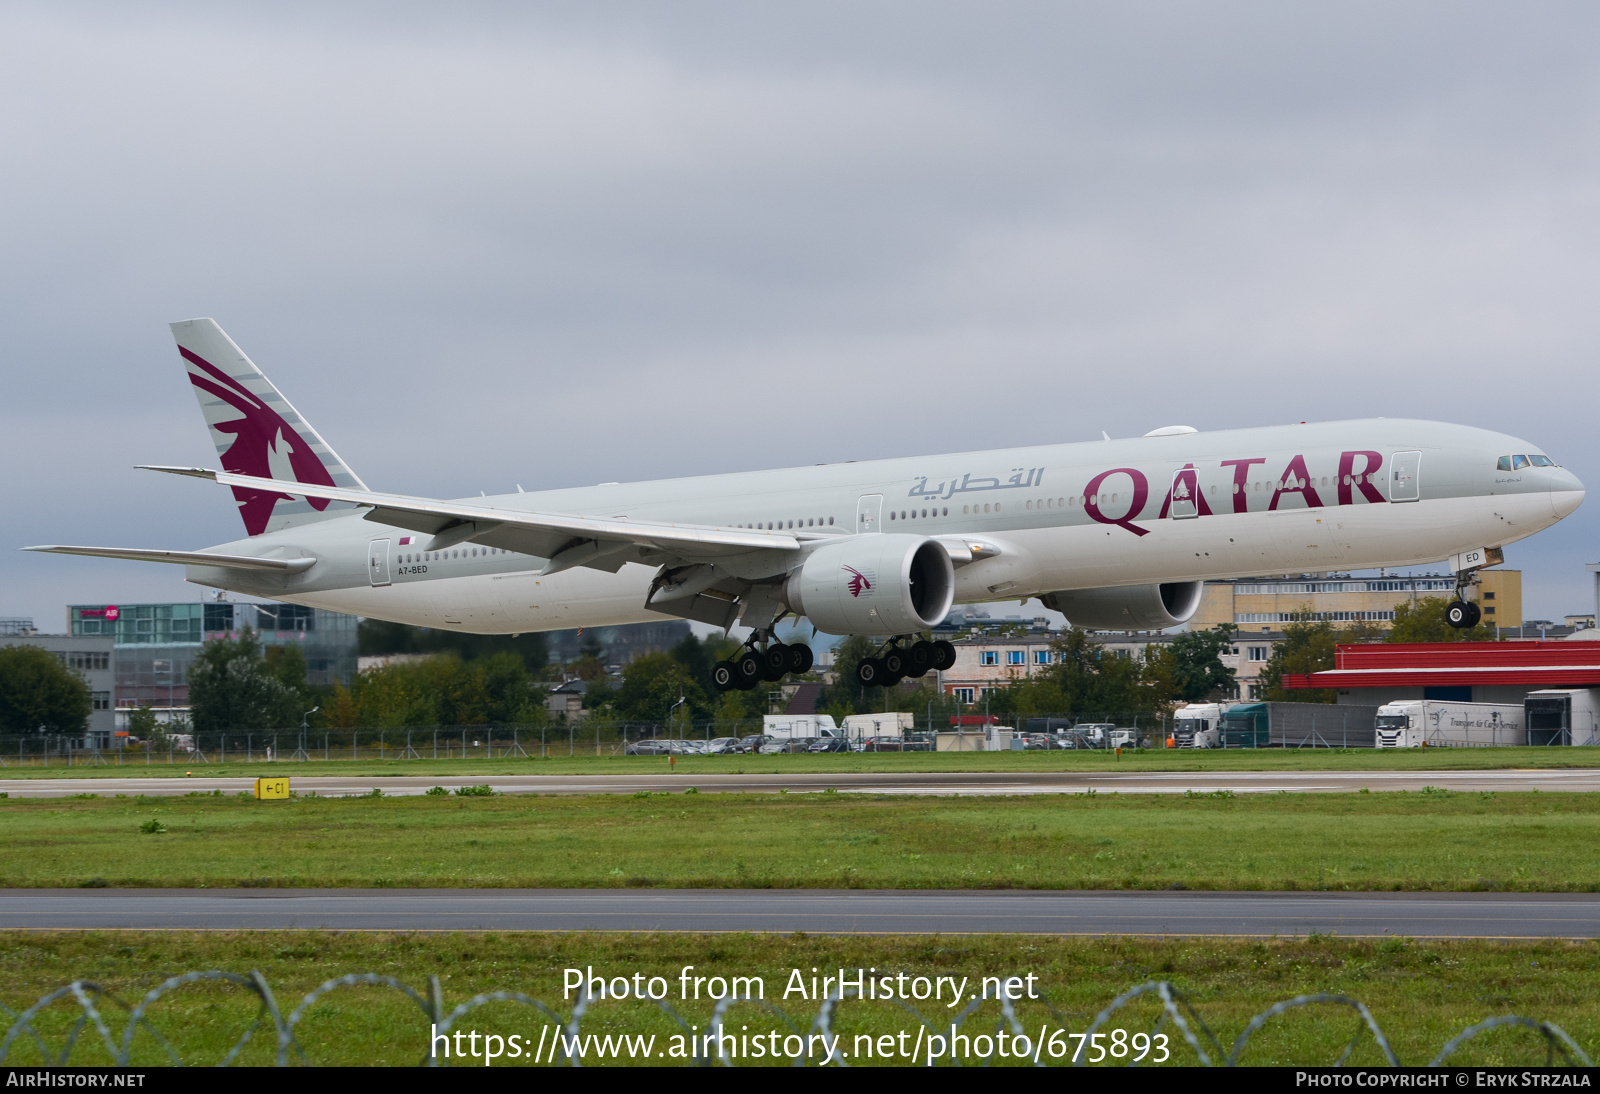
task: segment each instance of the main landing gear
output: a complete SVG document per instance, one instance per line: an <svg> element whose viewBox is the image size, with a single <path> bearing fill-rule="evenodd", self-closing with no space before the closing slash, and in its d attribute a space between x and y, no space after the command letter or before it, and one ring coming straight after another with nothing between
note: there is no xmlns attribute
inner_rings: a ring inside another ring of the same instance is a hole
<svg viewBox="0 0 1600 1094"><path fill-rule="evenodd" d="M718 691L751 690L763 682L776 682L791 674L800 675L809 672L815 660L810 647L802 643L786 644L771 639L763 646L757 644L753 635L752 644L746 646L734 659L717 662L712 669L712 681Z"/></svg>
<svg viewBox="0 0 1600 1094"><path fill-rule="evenodd" d="M863 687L893 687L907 677L921 677L931 670L944 671L954 666L956 655L953 644L944 640L933 641L918 640L907 645L904 636L898 636L887 643L874 657L863 659L856 668L857 682Z"/></svg>

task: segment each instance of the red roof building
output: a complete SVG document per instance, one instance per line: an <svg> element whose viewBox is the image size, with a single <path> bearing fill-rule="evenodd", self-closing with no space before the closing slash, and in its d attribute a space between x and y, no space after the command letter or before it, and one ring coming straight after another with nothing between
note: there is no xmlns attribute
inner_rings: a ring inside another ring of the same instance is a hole
<svg viewBox="0 0 1600 1094"><path fill-rule="evenodd" d="M1337 645L1334 669L1305 675L1284 675L1284 688L1337 688L1340 702L1380 703L1409 699L1431 699L1483 702L1520 702L1529 690L1600 687L1600 641L1515 641L1505 642Z"/></svg>

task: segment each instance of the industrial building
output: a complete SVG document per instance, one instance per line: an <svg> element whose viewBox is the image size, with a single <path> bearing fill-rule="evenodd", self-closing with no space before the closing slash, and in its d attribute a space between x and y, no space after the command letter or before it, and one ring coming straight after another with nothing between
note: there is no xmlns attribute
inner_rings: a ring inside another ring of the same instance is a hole
<svg viewBox="0 0 1600 1094"><path fill-rule="evenodd" d="M110 639L114 652L114 705L125 724L126 711L147 705L163 720L187 714L189 707L188 671L206 640L236 637L245 627L254 630L264 647L296 646L306 659L308 683L320 686L351 682L357 667L357 617L300 605L207 601L157 604L75 605L68 608L69 631L74 638Z"/></svg>
<svg viewBox="0 0 1600 1094"><path fill-rule="evenodd" d="M1451 574L1357 576L1332 574L1247 578L1205 582L1199 608L1189 624L1193 628L1209 628L1226 623L1236 624L1242 632L1272 632L1284 623L1309 618L1339 623L1364 622L1386 627L1392 624L1398 605L1427 597L1454 597L1455 577ZM1523 622L1521 571L1496 568L1481 570L1469 596L1481 605L1483 623L1501 628L1520 628Z"/></svg>
<svg viewBox="0 0 1600 1094"><path fill-rule="evenodd" d="M1428 699L1488 703L1521 703L1531 691L1554 688L1600 688L1600 641L1514 641L1500 642L1337 645L1334 669L1303 675L1285 675L1283 685L1290 689L1335 689L1338 703L1380 704L1399 701Z"/></svg>
<svg viewBox="0 0 1600 1094"><path fill-rule="evenodd" d="M114 641L108 636L59 635L39 634L33 630L30 619L27 626L16 626L0 637L0 646L24 645L33 646L54 654L63 665L83 678L89 690L91 705L84 748L111 748L116 727L113 707L115 660Z"/></svg>

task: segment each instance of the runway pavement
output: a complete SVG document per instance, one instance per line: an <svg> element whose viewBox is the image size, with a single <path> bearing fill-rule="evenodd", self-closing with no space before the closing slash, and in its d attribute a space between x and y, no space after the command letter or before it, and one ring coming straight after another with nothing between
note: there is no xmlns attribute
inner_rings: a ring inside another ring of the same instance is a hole
<svg viewBox="0 0 1600 1094"><path fill-rule="evenodd" d="M640 792L680 792L692 785L702 792L818 792L832 787L841 792L905 795L991 795L1099 793L1176 793L1227 789L1237 793L1419 790L1428 785L1463 791L1600 791L1600 768L1451 771L1283 772L939 772L800 774L670 774L658 771L631 775L565 775L389 776L347 775L297 777L289 764L280 772L291 777L294 791L329 796L368 794L375 788L387 795L417 795L436 785L452 790L460 786L487 784L506 794L630 794ZM198 777L0 779L0 791L15 797L62 797L86 793L160 796L220 790L228 794L251 791L254 779Z"/></svg>
<svg viewBox="0 0 1600 1094"><path fill-rule="evenodd" d="M1315 932L1345 936L1600 938L1600 894L1261 893L972 891L638 890L0 890L0 929L315 929L403 931L478 930L873 933L1021 933L1065 935L1210 936L1298 936Z"/></svg>

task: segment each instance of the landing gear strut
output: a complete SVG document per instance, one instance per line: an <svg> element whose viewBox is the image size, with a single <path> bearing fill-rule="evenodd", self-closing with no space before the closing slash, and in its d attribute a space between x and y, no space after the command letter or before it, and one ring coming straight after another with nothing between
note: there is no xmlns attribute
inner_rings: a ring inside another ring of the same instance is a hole
<svg viewBox="0 0 1600 1094"><path fill-rule="evenodd" d="M864 659L858 664L856 672L857 682L863 687L893 687L907 677L921 677L931 670L945 671L954 665L956 655L954 645L946 640L930 641L922 639L906 644L910 636L895 636L872 657Z"/></svg>

